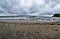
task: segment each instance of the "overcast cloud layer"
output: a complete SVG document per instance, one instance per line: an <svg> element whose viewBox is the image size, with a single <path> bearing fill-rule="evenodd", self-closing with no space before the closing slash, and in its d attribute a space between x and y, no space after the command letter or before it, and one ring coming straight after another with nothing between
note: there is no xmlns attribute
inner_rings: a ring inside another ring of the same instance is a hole
<svg viewBox="0 0 60 39"><path fill-rule="evenodd" d="M59 13L60 11L60 0L0 0L0 15L8 15L12 14L17 15L39 15L37 16L42 15L51 15L55 13Z"/></svg>

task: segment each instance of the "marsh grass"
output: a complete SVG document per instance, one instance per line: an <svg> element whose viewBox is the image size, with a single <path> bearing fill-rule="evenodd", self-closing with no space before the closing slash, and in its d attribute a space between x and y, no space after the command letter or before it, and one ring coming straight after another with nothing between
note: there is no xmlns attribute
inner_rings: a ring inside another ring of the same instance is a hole
<svg viewBox="0 0 60 39"><path fill-rule="evenodd" d="M41 25L37 23L38 24L34 23L36 24L31 24L31 26L28 22L28 24L24 23L26 24L16 23L10 23L0 22L0 39L60 39L60 34L59 36L60 32L59 34L60 30L59 32L60 26L60 25L54 25L54 23L50 25L48 23L46 26L46 22L43 26L41 23Z"/></svg>

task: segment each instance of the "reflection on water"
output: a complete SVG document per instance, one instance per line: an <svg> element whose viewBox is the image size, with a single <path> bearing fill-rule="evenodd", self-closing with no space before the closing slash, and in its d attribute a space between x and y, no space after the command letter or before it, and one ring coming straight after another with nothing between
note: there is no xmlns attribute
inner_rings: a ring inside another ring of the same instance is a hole
<svg viewBox="0 0 60 39"><path fill-rule="evenodd" d="M39 16L28 16L22 17L18 16L20 17L0 17L0 20L36 20L44 22L51 22L56 21L60 21L60 18L56 17L51 17Z"/></svg>

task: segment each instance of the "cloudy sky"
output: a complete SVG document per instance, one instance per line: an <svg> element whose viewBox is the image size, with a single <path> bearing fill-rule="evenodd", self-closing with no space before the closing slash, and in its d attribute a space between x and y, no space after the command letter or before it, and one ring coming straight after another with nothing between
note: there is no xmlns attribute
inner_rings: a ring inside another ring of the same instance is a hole
<svg viewBox="0 0 60 39"><path fill-rule="evenodd" d="M7 15L38 15L36 16L45 15L53 15L55 13L60 13L60 0L0 0L0 16L4 15L2 16Z"/></svg>

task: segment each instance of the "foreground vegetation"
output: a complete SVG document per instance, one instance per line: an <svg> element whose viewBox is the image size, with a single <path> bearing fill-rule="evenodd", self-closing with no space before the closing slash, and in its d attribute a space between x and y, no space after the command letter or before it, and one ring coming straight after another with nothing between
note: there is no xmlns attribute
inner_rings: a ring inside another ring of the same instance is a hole
<svg viewBox="0 0 60 39"><path fill-rule="evenodd" d="M32 23L34 24L30 23L18 23L4 22L0 22L0 39L60 39L60 22L54 23Z"/></svg>

